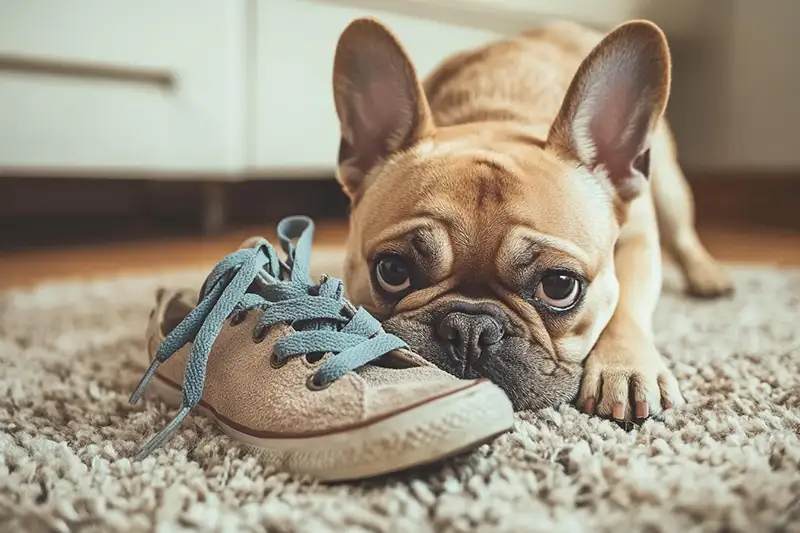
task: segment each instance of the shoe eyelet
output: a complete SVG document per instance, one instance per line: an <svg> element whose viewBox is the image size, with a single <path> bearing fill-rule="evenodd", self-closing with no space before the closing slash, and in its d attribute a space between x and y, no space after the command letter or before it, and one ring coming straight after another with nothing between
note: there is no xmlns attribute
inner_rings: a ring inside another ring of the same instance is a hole
<svg viewBox="0 0 800 533"><path fill-rule="evenodd" d="M268 328L258 323L253 330L252 338L253 342L257 344L262 342L266 336Z"/></svg>
<svg viewBox="0 0 800 533"><path fill-rule="evenodd" d="M313 352L302 355L305 362L311 365L315 365L321 362L325 355L325 353L319 352Z"/></svg>
<svg viewBox="0 0 800 533"><path fill-rule="evenodd" d="M270 357L270 362L271 366L273 369L277 369L281 368L285 365L287 361L282 362L278 360L277 356L274 351L273 352Z"/></svg>
<svg viewBox="0 0 800 533"><path fill-rule="evenodd" d="M320 391L325 389L329 387L332 383L328 383L322 384L318 383L316 377L316 373L310 375L307 380L306 383L307 388L312 391Z"/></svg>
<svg viewBox="0 0 800 533"><path fill-rule="evenodd" d="M241 310L243 311L238 311L233 314L230 319L230 326L234 326L238 325L244 321L247 315L247 310Z"/></svg>

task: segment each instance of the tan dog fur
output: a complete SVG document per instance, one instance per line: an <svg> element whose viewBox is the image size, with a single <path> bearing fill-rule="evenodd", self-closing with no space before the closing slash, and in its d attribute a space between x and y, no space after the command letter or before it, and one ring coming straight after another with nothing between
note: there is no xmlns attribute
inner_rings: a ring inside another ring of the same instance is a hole
<svg viewBox="0 0 800 533"><path fill-rule="evenodd" d="M478 369L467 367L463 372L486 375L504 387L517 408L537 408L574 400L587 412L628 420L645 418L684 401L678 384L653 343L652 317L661 289L660 244L677 259L692 294L711 298L731 291L731 280L701 244L694 230L692 196L676 159L674 144L663 114L670 88L670 55L664 34L652 23L633 20L605 36L573 23L553 23L515 38L460 53L443 62L422 84L399 40L377 20L358 19L345 28L336 51L333 85L342 134L338 178L352 202L345 280L350 298L385 320L386 329L402 335L416 351L442 365L447 350L430 348L443 307L490 302L505 313L504 347ZM585 279L580 306L568 313L546 313L531 295L537 273L566 268ZM396 298L381 291L375 280L375 260L387 252L403 258L414 273L414 286Z"/></svg>

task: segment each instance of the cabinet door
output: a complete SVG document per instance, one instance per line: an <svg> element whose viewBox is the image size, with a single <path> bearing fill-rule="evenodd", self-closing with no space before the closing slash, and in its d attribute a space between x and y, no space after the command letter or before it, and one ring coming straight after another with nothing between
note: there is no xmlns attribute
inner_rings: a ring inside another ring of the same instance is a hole
<svg viewBox="0 0 800 533"><path fill-rule="evenodd" d="M439 62L452 53L498 38L495 32L451 25L377 10L364 9L317 1L299 0L280 2L261 0L258 4L257 43L254 106L253 169L255 175L285 177L313 175L332 176L335 168L339 139L339 127L333 102L332 85L332 72L336 43L342 31L352 19L362 16L374 16L389 26L405 46L422 77L429 73Z"/></svg>
<svg viewBox="0 0 800 533"><path fill-rule="evenodd" d="M70 0L3 0L0 4L0 168L7 173L40 173L48 175L113 173L136 176L151 172L216 174L244 168L245 44L246 0Z"/></svg>

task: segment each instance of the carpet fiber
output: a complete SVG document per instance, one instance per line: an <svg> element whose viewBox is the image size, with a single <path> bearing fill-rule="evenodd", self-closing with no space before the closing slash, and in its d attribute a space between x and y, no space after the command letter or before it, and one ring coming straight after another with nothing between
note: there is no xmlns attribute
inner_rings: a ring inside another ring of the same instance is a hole
<svg viewBox="0 0 800 533"><path fill-rule="evenodd" d="M364 532L661 532L800 532L800 272L765 269L736 269L737 296L727 301L699 302L683 298L669 278L656 320L659 346L670 360L690 405L630 431L564 407L519 415L513 432L473 452L433 468L361 483L324 486L276 472L240 446L235 446L201 415L191 416L165 448L139 464L130 458L151 431L164 425L171 413L156 401L130 406L126 400L141 375L130 363L143 348L143 332L155 288L162 283L194 283L203 278L201 272L44 286L0 295L0 532L97 531Z"/></svg>

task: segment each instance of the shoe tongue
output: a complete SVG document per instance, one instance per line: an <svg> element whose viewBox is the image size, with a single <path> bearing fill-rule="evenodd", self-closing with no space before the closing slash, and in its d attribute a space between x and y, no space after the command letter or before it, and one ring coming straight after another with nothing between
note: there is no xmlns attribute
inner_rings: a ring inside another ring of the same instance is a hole
<svg viewBox="0 0 800 533"><path fill-rule="evenodd" d="M243 241L241 245L236 249L253 248L261 239L262 241L263 237L257 236L251 236Z"/></svg>
<svg viewBox="0 0 800 533"><path fill-rule="evenodd" d="M268 240L263 237L257 235L255 236L251 236L243 241L236 250L251 248L253 248L261 242ZM290 270L283 260L279 258L280 264L280 278L283 282L289 280ZM266 282L272 275L267 271L262 269L262 275L260 280L256 280L252 286L251 284L251 290L256 287Z"/></svg>

